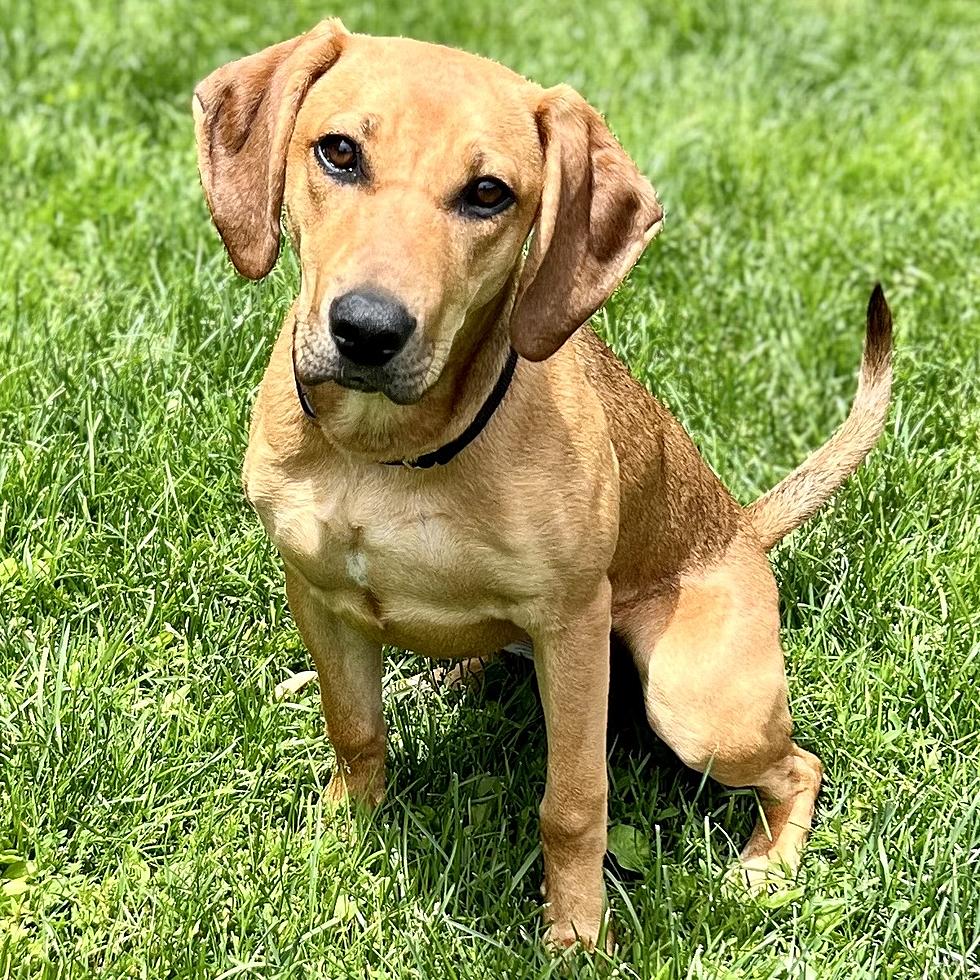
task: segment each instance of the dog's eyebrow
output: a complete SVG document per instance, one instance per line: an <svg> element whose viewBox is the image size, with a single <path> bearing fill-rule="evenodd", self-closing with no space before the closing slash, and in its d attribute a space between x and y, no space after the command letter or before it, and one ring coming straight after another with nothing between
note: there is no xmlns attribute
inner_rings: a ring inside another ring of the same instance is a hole
<svg viewBox="0 0 980 980"><path fill-rule="evenodd" d="M368 114L362 118L358 126L358 130L363 138L366 139L370 137L378 126L379 120L377 116L373 114Z"/></svg>
<svg viewBox="0 0 980 980"><path fill-rule="evenodd" d="M365 140L369 138L377 128L379 123L379 117L374 114L363 115L351 113L339 114L326 119L320 128L325 132L340 132L351 137L355 137Z"/></svg>
<svg viewBox="0 0 980 980"><path fill-rule="evenodd" d="M474 146L470 149L468 157L469 161L467 169L468 177L473 178L489 175L497 177L511 183L513 179L513 166L508 157L498 153L489 152L478 146Z"/></svg>

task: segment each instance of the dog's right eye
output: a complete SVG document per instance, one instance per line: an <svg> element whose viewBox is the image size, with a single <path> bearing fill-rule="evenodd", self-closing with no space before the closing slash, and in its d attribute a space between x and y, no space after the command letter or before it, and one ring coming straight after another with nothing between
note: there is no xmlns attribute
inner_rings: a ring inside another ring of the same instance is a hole
<svg viewBox="0 0 980 980"><path fill-rule="evenodd" d="M332 176L343 181L355 180L361 174L360 148L354 140L341 134L329 134L320 139L314 146L314 154L321 167Z"/></svg>

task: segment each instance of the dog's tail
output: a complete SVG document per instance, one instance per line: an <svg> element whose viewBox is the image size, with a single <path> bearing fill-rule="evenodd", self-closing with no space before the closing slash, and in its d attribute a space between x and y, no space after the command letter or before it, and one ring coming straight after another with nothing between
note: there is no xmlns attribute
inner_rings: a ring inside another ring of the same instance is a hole
<svg viewBox="0 0 980 980"><path fill-rule="evenodd" d="M866 335L857 394L848 416L828 441L778 484L746 508L754 529L765 549L769 550L787 534L808 520L857 469L878 440L886 421L892 383L892 316L879 283L874 288L868 305Z"/></svg>

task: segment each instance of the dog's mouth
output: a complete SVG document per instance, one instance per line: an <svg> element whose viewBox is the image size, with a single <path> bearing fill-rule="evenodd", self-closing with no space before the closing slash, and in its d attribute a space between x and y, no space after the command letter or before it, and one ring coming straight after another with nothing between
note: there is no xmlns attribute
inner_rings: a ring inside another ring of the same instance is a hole
<svg viewBox="0 0 980 980"><path fill-rule="evenodd" d="M298 399L307 417L315 418L312 391L322 385L332 383L343 389L369 395L381 395L397 405L414 405L422 398L431 382L431 373L436 352L431 344L421 342L411 343L386 364L375 366L358 364L345 357L324 331L312 330L297 321L294 327L291 355L293 375Z"/></svg>
<svg viewBox="0 0 980 980"><path fill-rule="evenodd" d="M298 399L305 415L311 420L317 417L311 401L311 390L323 384L332 383L344 389L361 393L382 395L395 404L404 406L417 403L426 392L425 371L398 372L392 375L385 371L365 371L338 361L331 364L327 370L317 373L313 382L301 380L294 353L292 359L293 378Z"/></svg>
<svg viewBox="0 0 980 980"><path fill-rule="evenodd" d="M311 404L305 387L300 380L296 371L295 352L293 351L291 355L292 369L293 377L298 399L303 411L307 418L312 420L316 418L316 414Z"/></svg>
<svg viewBox="0 0 980 980"><path fill-rule="evenodd" d="M384 390L379 384L357 374L353 372L349 374L342 374L335 379L335 383L344 388L366 393L379 393Z"/></svg>
<svg viewBox="0 0 980 980"><path fill-rule="evenodd" d="M352 365L341 358L332 366L324 380L333 383L342 388L366 394L378 394L399 405L415 404L424 395L425 385L425 372L415 369L414 365L394 367L387 365L383 368L373 369Z"/></svg>

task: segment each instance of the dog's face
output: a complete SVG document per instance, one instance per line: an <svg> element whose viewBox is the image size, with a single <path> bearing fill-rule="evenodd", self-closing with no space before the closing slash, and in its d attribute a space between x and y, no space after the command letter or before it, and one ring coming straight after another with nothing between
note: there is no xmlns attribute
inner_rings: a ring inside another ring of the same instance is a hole
<svg viewBox="0 0 980 980"><path fill-rule="evenodd" d="M442 372L452 351L475 338L457 336L466 328L480 329L483 311L496 310L513 275L540 201L543 155L534 115L535 96L532 86L500 66L453 51L412 41L358 38L311 88L299 109L288 153L285 192L286 223L300 258L303 277L294 342L296 374L306 387L327 381L363 391L381 392L397 403L416 402Z"/></svg>
<svg viewBox="0 0 980 980"><path fill-rule="evenodd" d="M216 224L238 270L253 279L266 275L278 257L280 211L300 259L302 278L293 337L294 369L301 385L379 394L397 405L417 402L455 364L465 363L483 331L507 316L512 344L524 356L537 361L553 353L607 298L659 228L663 215L654 193L593 109L568 87L544 90L493 62L454 50L409 40L350 35L337 21L324 21L314 31L218 69L195 90L195 112L202 183ZM534 234L526 263L522 249L533 226Z"/></svg>

